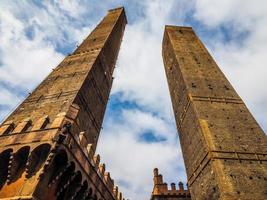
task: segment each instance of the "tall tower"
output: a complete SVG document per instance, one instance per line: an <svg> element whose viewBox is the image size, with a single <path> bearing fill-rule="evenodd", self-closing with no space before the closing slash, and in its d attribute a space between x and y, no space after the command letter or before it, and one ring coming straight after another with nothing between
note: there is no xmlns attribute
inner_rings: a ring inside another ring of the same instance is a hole
<svg viewBox="0 0 267 200"><path fill-rule="evenodd" d="M204 46L190 27L166 26L163 41L163 56L165 68L179 135L188 178L188 183L192 199L197 200L262 200L267 199L267 139L264 133L234 89L219 68Z"/></svg>
<svg viewBox="0 0 267 200"><path fill-rule="evenodd" d="M49 75L21 104L0 126L0 199L34 199L41 200L86 199L121 200L122 196L111 178L109 173L105 171L105 165L100 163L99 155L94 155L113 79L112 75L119 50L125 26L127 22L123 7L111 10L76 50L62 61Z"/></svg>

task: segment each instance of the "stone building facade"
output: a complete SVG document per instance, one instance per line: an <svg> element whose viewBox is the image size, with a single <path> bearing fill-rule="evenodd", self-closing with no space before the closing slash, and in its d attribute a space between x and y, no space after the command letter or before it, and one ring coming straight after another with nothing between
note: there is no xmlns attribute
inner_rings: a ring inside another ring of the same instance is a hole
<svg viewBox="0 0 267 200"><path fill-rule="evenodd" d="M193 200L267 200L267 138L265 134L253 117L242 100L231 85L205 47L194 32L191 27L166 26L165 28L162 53L174 112L185 164L188 180L188 185Z"/></svg>
<svg viewBox="0 0 267 200"><path fill-rule="evenodd" d="M85 199L92 200L123 200L122 195L114 184L109 172L105 172L105 164L101 163L99 155L94 155L113 79L112 75L118 54L126 23L126 17L123 7L111 10L76 50L65 58L44 80L15 110L0 126L0 200L15 200L21 199L56 200L72 199L79 200Z"/></svg>

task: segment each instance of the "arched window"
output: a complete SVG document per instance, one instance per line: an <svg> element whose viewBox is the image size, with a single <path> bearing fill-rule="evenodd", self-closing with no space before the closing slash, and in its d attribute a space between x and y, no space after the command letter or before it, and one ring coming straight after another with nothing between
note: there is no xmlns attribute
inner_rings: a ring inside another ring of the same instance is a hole
<svg viewBox="0 0 267 200"><path fill-rule="evenodd" d="M76 196L75 194L74 200L77 200L84 199L86 194L87 194L88 185L87 181L84 181L81 188L80 188L78 192L77 190Z"/></svg>
<svg viewBox="0 0 267 200"><path fill-rule="evenodd" d="M64 174L64 170L67 170L68 164L68 158L67 154L64 150L60 150L55 156L51 165L52 170L51 170L52 172L48 182L48 184L53 184L53 182L56 178L57 177L62 175L63 172Z"/></svg>
<svg viewBox="0 0 267 200"><path fill-rule="evenodd" d="M29 163L27 169L27 178L29 178L35 174L35 173L39 171L39 170L42 166L47 158L48 155L50 151L51 145L49 144L42 144L34 149L31 153L29 159Z"/></svg>
<svg viewBox="0 0 267 200"><path fill-rule="evenodd" d="M29 154L30 147L29 146L25 146L18 150L14 155L11 168L11 174L9 182L14 182L21 177L21 176L25 170Z"/></svg>
<svg viewBox="0 0 267 200"><path fill-rule="evenodd" d="M89 188L88 193L85 199L92 200L93 199L92 194L93 196L93 192L92 188Z"/></svg>
<svg viewBox="0 0 267 200"><path fill-rule="evenodd" d="M8 167L10 158L12 151L12 149L8 149L6 150L1 153L0 154L0 189L2 188L5 183L7 179L8 173Z"/></svg>
<svg viewBox="0 0 267 200"><path fill-rule="evenodd" d="M65 198L68 199L73 199L74 197L81 187L82 176L80 171L78 171L77 173L76 171L74 178L72 179L71 180L67 188L66 187Z"/></svg>
<svg viewBox="0 0 267 200"><path fill-rule="evenodd" d="M65 196L66 190L69 187L65 187L70 184L70 180L71 182L75 176L75 165L72 161L70 165L67 168L61 176L59 180L57 185L56 192L57 200L63 200Z"/></svg>
<svg viewBox="0 0 267 200"><path fill-rule="evenodd" d="M98 200L96 193L93 198L93 200Z"/></svg>

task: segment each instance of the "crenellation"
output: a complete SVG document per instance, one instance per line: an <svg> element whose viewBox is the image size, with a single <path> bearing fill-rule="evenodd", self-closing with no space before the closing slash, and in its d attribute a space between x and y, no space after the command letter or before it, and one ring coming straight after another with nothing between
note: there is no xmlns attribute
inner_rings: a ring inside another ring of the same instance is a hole
<svg viewBox="0 0 267 200"><path fill-rule="evenodd" d="M99 167L98 171L101 177L104 178L106 167L105 169L105 164L103 163L102 162L99 166Z"/></svg>
<svg viewBox="0 0 267 200"><path fill-rule="evenodd" d="M93 146L91 143L87 145L87 149L88 157L90 160L93 160L94 153Z"/></svg>
<svg viewBox="0 0 267 200"><path fill-rule="evenodd" d="M176 184L175 183L171 183L171 191L174 192L176 191Z"/></svg>
<svg viewBox="0 0 267 200"><path fill-rule="evenodd" d="M86 148L88 144L85 134L85 132L80 132L79 135L79 143L82 148Z"/></svg>
<svg viewBox="0 0 267 200"><path fill-rule="evenodd" d="M117 200L122 200L122 193L120 191L118 194Z"/></svg>
<svg viewBox="0 0 267 200"><path fill-rule="evenodd" d="M114 184L113 191L113 195L115 198L117 200L118 194L118 186L115 186Z"/></svg>
<svg viewBox="0 0 267 200"><path fill-rule="evenodd" d="M178 183L178 189L176 189L176 185L175 183L171 183L170 188L169 190L168 184L163 181L163 177L162 175L158 173L158 169L156 167L154 170L154 176L153 181L154 179L154 185L152 193L151 200L164 200L167 198L169 198L175 200L191 200L191 196L189 190L185 190L183 186L183 183L181 182Z"/></svg>
<svg viewBox="0 0 267 200"><path fill-rule="evenodd" d="M179 182L178 185L179 187L179 191L184 191L184 184L181 182Z"/></svg>
<svg viewBox="0 0 267 200"><path fill-rule="evenodd" d="M104 178L107 186L109 190L109 191L113 193L114 184L114 180L110 177L110 173L109 172L105 172Z"/></svg>
<svg viewBox="0 0 267 200"><path fill-rule="evenodd" d="M94 155L93 160L96 171L97 170L99 169L100 159L100 155L98 154L96 155Z"/></svg>

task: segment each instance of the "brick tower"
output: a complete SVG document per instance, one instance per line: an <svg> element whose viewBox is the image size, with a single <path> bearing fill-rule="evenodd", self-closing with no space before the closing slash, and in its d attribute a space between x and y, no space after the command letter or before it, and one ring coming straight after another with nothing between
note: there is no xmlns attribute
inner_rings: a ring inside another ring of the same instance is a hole
<svg viewBox="0 0 267 200"><path fill-rule="evenodd" d="M163 56L165 68L179 135L188 178L188 183L192 199L197 200L263 200L267 199L267 139L264 133L234 89L219 68L204 46L190 27L186 27L166 26L163 41Z"/></svg>
<svg viewBox="0 0 267 200"><path fill-rule="evenodd" d="M84 199L97 200L122 200L122 195L114 185L114 181L110 177L109 172L105 172L105 165L100 163L99 155L94 155L113 79L112 75L117 57L125 26L127 22L125 13L123 8L117 8L110 11L92 32L74 52L63 60L49 75L21 104L0 126L0 199L16 199L57 200L71 199L80 200Z"/></svg>
<svg viewBox="0 0 267 200"><path fill-rule="evenodd" d="M171 188L169 191L167 183L164 183L163 181L163 177L162 175L158 173L158 169L156 167L154 170L154 175L153 182L154 180L154 185L152 193L151 200L191 200L191 197L189 191L184 189L184 186L182 182L177 183L179 187L180 188L176 189L176 185L175 183L171 183Z"/></svg>

